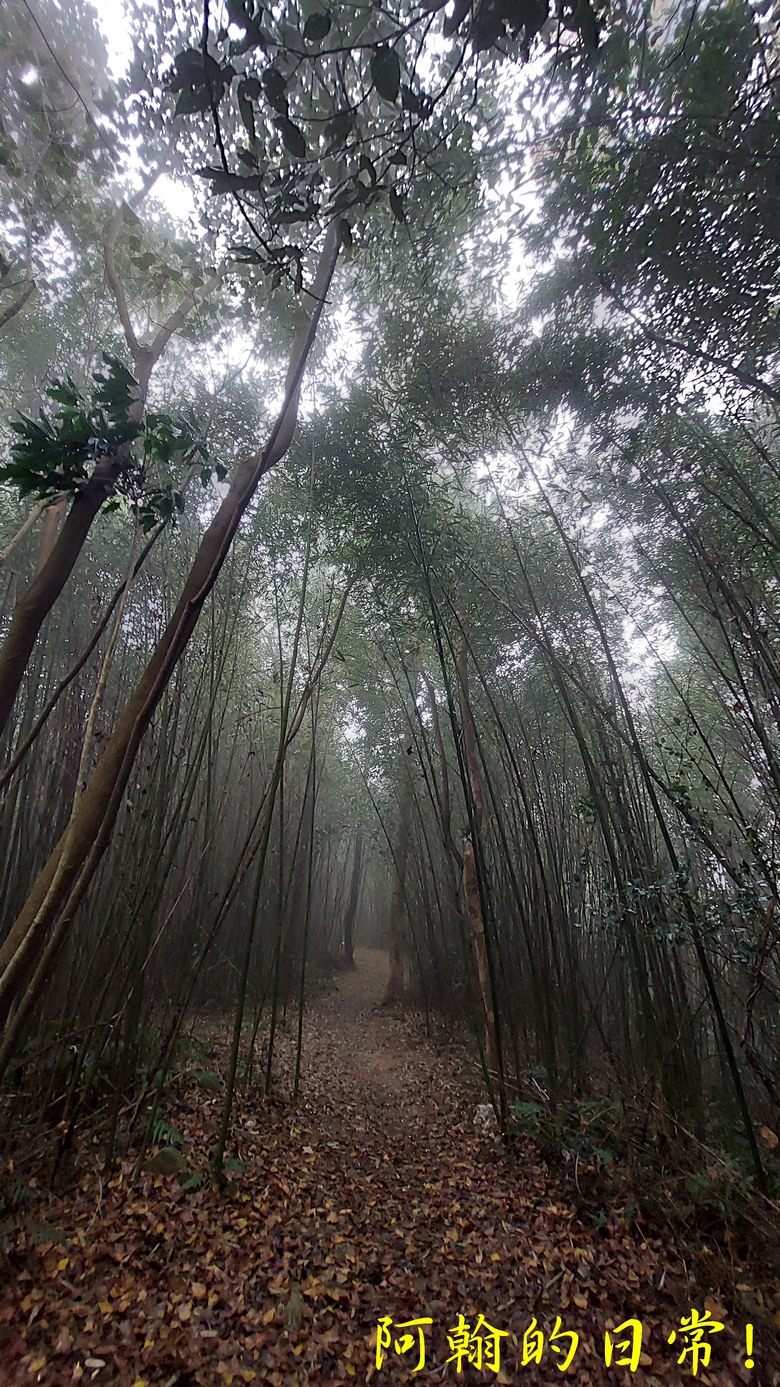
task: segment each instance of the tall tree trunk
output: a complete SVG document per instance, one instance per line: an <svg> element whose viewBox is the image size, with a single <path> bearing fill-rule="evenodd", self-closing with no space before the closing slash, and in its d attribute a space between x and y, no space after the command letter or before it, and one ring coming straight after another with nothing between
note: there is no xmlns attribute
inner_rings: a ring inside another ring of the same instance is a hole
<svg viewBox="0 0 780 1387"><path fill-rule="evenodd" d="M46 518L47 528L42 538L35 578L16 603L7 635L0 652L0 733L7 725L33 649L43 623L62 592L82 551L93 524L119 477L128 452L128 445L122 445L118 452L96 464L86 485L75 497L58 536L54 542L61 507L53 507ZM129 410L130 418L137 421L142 417L152 372L172 337L181 327L194 308L207 296L223 276L217 271L200 289L187 294L159 328L149 346L139 342L132 325L123 288L114 261L115 246L123 218L123 208L119 208L112 218L103 247L106 272L115 300L139 387L138 397ZM156 178L156 173L132 201L137 205Z"/></svg>
<svg viewBox="0 0 780 1387"><path fill-rule="evenodd" d="M403 999L405 990L406 920L406 904L405 885L409 843L410 793L405 789L399 805L399 814L394 851L394 872L390 908L390 948L388 980L383 1005Z"/></svg>
<svg viewBox="0 0 780 1387"><path fill-rule="evenodd" d="M115 459L106 459L96 465L86 486L75 498L58 537L40 567L33 581L16 603L7 635L0 652L0 732L4 729L8 721L31 654L42 625L61 593L73 570L94 521L116 481L120 463ZM46 519L56 524L53 507Z"/></svg>
<svg viewBox="0 0 780 1387"><path fill-rule="evenodd" d="M480 994L483 1008L485 1027L485 1052L488 1069L492 1077L501 1081L501 1076L492 985L487 947L485 926L480 897L473 844L470 836L465 843L463 858L463 895L475 953Z"/></svg>
<svg viewBox="0 0 780 1387"><path fill-rule="evenodd" d="M32 888L29 896L0 949L0 1016L4 1022L34 968L33 989L39 989L108 844L140 742L176 666L186 648L204 604L216 580L243 515L262 477L287 452L296 424L300 384L337 261L341 240L341 224L335 220L327 233L311 293L312 319L297 341L291 361L284 404L266 449L245 459L236 470L229 491L202 540L175 611L86 788L75 804L68 826ZM0 1072L10 1056L18 1029L36 997L28 991L0 1050Z"/></svg>
<svg viewBox="0 0 780 1387"><path fill-rule="evenodd" d="M361 881L363 842L362 833L358 830L355 843L349 899L344 919L343 932L343 960L349 968L354 968L354 925L356 917Z"/></svg>
<svg viewBox="0 0 780 1387"><path fill-rule="evenodd" d="M474 947L479 987L485 1024L485 1055L491 1083L496 1082L499 1108L503 1122L506 1110L506 1092L496 1019L493 976L476 859L484 811L484 794L474 721L469 692L467 628L465 618L461 618L461 636L457 664L464 757L470 789L472 831L464 846L463 859L463 895Z"/></svg>

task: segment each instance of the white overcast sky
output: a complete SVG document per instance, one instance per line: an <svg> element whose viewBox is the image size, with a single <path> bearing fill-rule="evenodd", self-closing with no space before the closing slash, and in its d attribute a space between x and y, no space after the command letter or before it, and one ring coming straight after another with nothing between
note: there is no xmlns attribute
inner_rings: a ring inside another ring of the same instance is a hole
<svg viewBox="0 0 780 1387"><path fill-rule="evenodd" d="M648 675L657 675L658 653L668 660L673 656L674 644L660 619L655 621L645 613L644 619L656 644L656 650L649 644L647 635L635 628L631 618L627 618L623 629L628 648L630 668L627 672L635 685L642 689ZM92 0L108 49L110 73L114 77L120 76L131 60L133 51L123 0ZM155 190L155 196L175 219L193 210L192 196L187 196L183 187L165 176ZM510 299L515 297L523 280L527 278L528 268L524 263L520 237L518 242L506 268L504 289ZM147 0L153 5L157 0Z"/></svg>
<svg viewBox="0 0 780 1387"><path fill-rule="evenodd" d="M123 0L92 0L108 49L111 75L115 77L121 74L132 57L132 46L129 36Z"/></svg>

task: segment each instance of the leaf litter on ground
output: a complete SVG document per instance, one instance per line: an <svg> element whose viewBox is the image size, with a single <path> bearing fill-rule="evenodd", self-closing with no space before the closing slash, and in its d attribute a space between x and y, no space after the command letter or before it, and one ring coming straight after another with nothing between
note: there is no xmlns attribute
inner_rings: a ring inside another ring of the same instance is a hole
<svg viewBox="0 0 780 1387"><path fill-rule="evenodd" d="M474 1110L484 1098L456 1052L427 1038L419 1014L380 1008L387 956L360 949L357 967L306 1013L302 1094L298 1105L244 1093L236 1100L229 1177L223 1187L188 1177L206 1167L220 1117L221 1093L192 1074L168 1119L183 1136L182 1150L163 1146L136 1172L131 1152L107 1180L84 1158L79 1183L29 1209L10 1239L0 1297L0 1384L60 1387L79 1381L128 1387L207 1387L258 1382L284 1387L300 1384L441 1382L674 1384L693 1381L667 1340L694 1306L726 1324L695 1380L709 1387L780 1383L774 1336L756 1325L753 1373L745 1367L744 1310L728 1304L722 1285L697 1285L672 1239L646 1235L615 1207L600 1228L582 1224L566 1190L527 1141L506 1152L492 1131L474 1128ZM467 1363L456 1373L448 1337L462 1314L473 1327L479 1316L504 1333L499 1374ZM376 1365L377 1324L385 1316L395 1325L427 1316L425 1368L416 1373L417 1349L398 1355L392 1343L380 1371ZM523 1362L524 1334L533 1319L547 1335L557 1327L580 1336L576 1359L564 1374L548 1342L541 1362ZM604 1362L604 1332L631 1317L643 1323L642 1356L636 1371ZM292 1091L294 1026L280 1047L277 1089Z"/></svg>

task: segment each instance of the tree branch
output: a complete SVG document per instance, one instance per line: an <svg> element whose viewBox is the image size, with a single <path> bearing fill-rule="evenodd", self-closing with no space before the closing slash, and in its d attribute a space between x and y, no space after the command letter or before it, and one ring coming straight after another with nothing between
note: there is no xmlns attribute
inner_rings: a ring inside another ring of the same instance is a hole
<svg viewBox="0 0 780 1387"><path fill-rule="evenodd" d="M61 493L53 497L47 497L40 501L29 514L20 528L4 548L0 552L0 569L4 566L20 543L37 522L41 515L54 505L59 503L63 497Z"/></svg>
<svg viewBox="0 0 780 1387"><path fill-rule="evenodd" d="M0 315L0 330L15 316L20 312L30 298L36 287L35 280L30 280L22 291L12 303Z"/></svg>

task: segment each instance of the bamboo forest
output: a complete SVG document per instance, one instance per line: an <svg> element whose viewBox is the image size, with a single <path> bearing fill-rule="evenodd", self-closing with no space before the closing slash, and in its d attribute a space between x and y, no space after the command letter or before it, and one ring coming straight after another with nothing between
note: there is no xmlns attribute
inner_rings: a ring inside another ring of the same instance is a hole
<svg viewBox="0 0 780 1387"><path fill-rule="evenodd" d="M0 1387L214 1387L345 1383L780 1386L780 9L765 0L0 0Z"/></svg>

